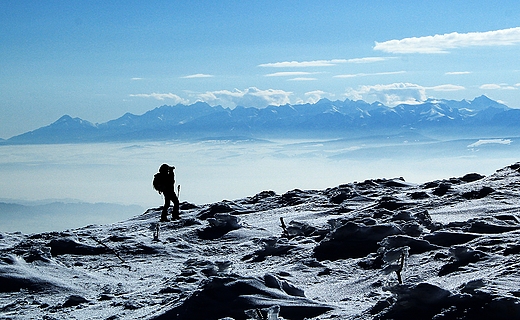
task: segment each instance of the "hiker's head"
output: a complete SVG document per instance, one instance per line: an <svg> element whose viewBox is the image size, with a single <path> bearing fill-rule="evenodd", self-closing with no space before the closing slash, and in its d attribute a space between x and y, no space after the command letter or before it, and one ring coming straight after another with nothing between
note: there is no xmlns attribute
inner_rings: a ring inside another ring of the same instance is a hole
<svg viewBox="0 0 520 320"><path fill-rule="evenodd" d="M172 170L176 168L174 166L170 166L167 164L162 164L159 169L159 172L162 173L167 173Z"/></svg>

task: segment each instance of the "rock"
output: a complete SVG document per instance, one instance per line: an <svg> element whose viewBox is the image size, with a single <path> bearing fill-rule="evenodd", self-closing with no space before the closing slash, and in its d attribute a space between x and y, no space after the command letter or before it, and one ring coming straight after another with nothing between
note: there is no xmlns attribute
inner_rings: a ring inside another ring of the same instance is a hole
<svg viewBox="0 0 520 320"><path fill-rule="evenodd" d="M455 246L451 248L450 247L449 252L453 261L449 263L442 266L438 274L439 276L443 276L456 271L460 270L460 268L467 265L471 263L475 263L483 259L487 258L487 254L479 250L475 250L469 247L465 246Z"/></svg>
<svg viewBox="0 0 520 320"><path fill-rule="evenodd" d="M435 245L446 247L450 247L452 246L466 243L478 237L478 234L471 233L455 232L444 230L439 230L434 232L427 235L423 236L423 240L424 239L431 243Z"/></svg>
<svg viewBox="0 0 520 320"><path fill-rule="evenodd" d="M343 190L339 190L331 196L329 201L332 203L336 204L340 204L350 197L350 193L347 191Z"/></svg>
<svg viewBox="0 0 520 320"><path fill-rule="evenodd" d="M312 196L312 193L298 189L294 189L283 194L282 196L282 200L285 205L289 206L293 206L304 203L308 200L308 198Z"/></svg>
<svg viewBox="0 0 520 320"><path fill-rule="evenodd" d="M287 281L278 279L277 277L271 274L265 274L263 279L266 286L270 288L273 288L278 289L283 291L289 295L294 296L305 297L304 291L303 290L296 287L288 282Z"/></svg>
<svg viewBox="0 0 520 320"><path fill-rule="evenodd" d="M401 178L392 179L385 181L381 184L387 187L402 188L411 186L411 184L405 182L404 178L400 177Z"/></svg>
<svg viewBox="0 0 520 320"><path fill-rule="evenodd" d="M426 192L422 191L417 191L419 192L413 192L409 195L411 199L417 200L420 199L425 199L430 197Z"/></svg>
<svg viewBox="0 0 520 320"><path fill-rule="evenodd" d="M276 192L272 191L262 191L254 196L249 198L249 203L254 204L255 204L261 201L262 200L276 196Z"/></svg>
<svg viewBox="0 0 520 320"><path fill-rule="evenodd" d="M496 190L492 189L494 188L483 186L480 190L476 190L468 192L463 193L461 196L468 200L475 199L480 199L485 197Z"/></svg>
<svg viewBox="0 0 520 320"><path fill-rule="evenodd" d="M412 205L414 204L399 201L399 200L391 198L392 197L382 197L377 206L377 208L386 209L392 211L408 206Z"/></svg>
<svg viewBox="0 0 520 320"><path fill-rule="evenodd" d="M477 173L470 173L465 175L461 178L460 179L465 182L473 182L485 178L485 176Z"/></svg>
<svg viewBox="0 0 520 320"><path fill-rule="evenodd" d="M434 223L428 211L424 210L425 211L418 212L418 213L414 215L415 220L427 228L431 230L434 230L438 228L438 224Z"/></svg>
<svg viewBox="0 0 520 320"><path fill-rule="evenodd" d="M63 303L62 307L67 308L65 307L70 307L77 306L84 303L88 303L89 301L83 297L78 295L72 295Z"/></svg>
<svg viewBox="0 0 520 320"><path fill-rule="evenodd" d="M376 319L433 319L435 315L441 312L443 308L449 306L449 302L448 298L451 294L449 291L428 283L420 283L416 285L404 285L392 287L391 290L396 296L391 303L390 307L385 308L381 313L376 312L382 309L380 304L376 304L375 308L372 313L377 315ZM388 299L382 302L382 305L389 305Z"/></svg>
<svg viewBox="0 0 520 320"><path fill-rule="evenodd" d="M217 214L222 213L226 213L236 215L251 213L252 211L246 207L242 205L241 201L232 201L224 200L224 201L212 204L208 207L201 210L199 212L196 216L199 219L204 220L209 218L213 218Z"/></svg>
<svg viewBox="0 0 520 320"><path fill-rule="evenodd" d="M182 210L190 210L199 208L196 204L190 203L185 201L181 203L180 204L179 209Z"/></svg>
<svg viewBox="0 0 520 320"><path fill-rule="evenodd" d="M413 237L418 237L423 233L423 229L421 225L418 222L414 221L408 221L408 222L401 226L401 230L407 235Z"/></svg>
<svg viewBox="0 0 520 320"><path fill-rule="evenodd" d="M301 222L295 221L291 221L288 227L287 228L287 232L289 237L304 236L310 236L315 232L316 232L317 228L309 225L309 224Z"/></svg>
<svg viewBox="0 0 520 320"><path fill-rule="evenodd" d="M52 239L48 245L51 249L52 256L56 256L65 254L86 255L98 255L104 253L108 251L106 247L100 246L99 247L82 244L68 238Z"/></svg>
<svg viewBox="0 0 520 320"><path fill-rule="evenodd" d="M449 183L441 183L439 186L434 189L432 193L437 196L444 196L451 188L451 184Z"/></svg>
<svg viewBox="0 0 520 320"><path fill-rule="evenodd" d="M203 229L198 231L198 236L202 239L210 240L219 238L231 231L241 228L238 217L228 214L223 214L215 214L213 218L208 218L207 221L209 223L209 227Z"/></svg>
<svg viewBox="0 0 520 320"><path fill-rule="evenodd" d="M268 287L265 282L257 278L237 277L212 277L202 283L199 289L190 296L183 304L179 305L159 316L152 318L156 320L175 319L220 319L226 317L230 317L234 319L247 319L246 310L268 308L272 306L279 306L279 316L287 319L300 320L311 317L316 317L332 309L332 307L312 301L302 297L291 295L280 289ZM272 278L268 276L270 283Z"/></svg>
<svg viewBox="0 0 520 320"><path fill-rule="evenodd" d="M267 238L269 239L262 239L263 248L254 252L253 254L247 255L241 259L246 260L252 259L251 262L260 262L265 260L269 256L279 256L287 254L292 249L296 248L296 246L288 244L284 241L282 241L286 239Z"/></svg>
<svg viewBox="0 0 520 320"><path fill-rule="evenodd" d="M205 219L214 217L216 213L226 213L233 212L234 210L229 203L223 202L218 202L220 203L215 203L213 204L208 208L201 211L197 214L197 218L205 220Z"/></svg>
<svg viewBox="0 0 520 320"><path fill-rule="evenodd" d="M487 234L497 234L501 233L508 232L520 229L520 226L509 225L494 223L490 221L480 220L474 220L469 222L469 226L467 227L467 231L469 232Z"/></svg>
<svg viewBox="0 0 520 320"><path fill-rule="evenodd" d="M395 235L403 233L395 224L382 224L371 226L367 226L352 222L348 222L343 226L338 228L330 234L315 247L314 252L314 256L318 261L329 260L334 260L350 258L359 258L367 256L368 254L376 252L379 247L379 242L390 235Z"/></svg>
<svg viewBox="0 0 520 320"><path fill-rule="evenodd" d="M419 239L404 235L392 235L394 236L389 236L382 240L380 243L381 246L386 248L386 250L401 247L405 247L405 246L410 248L410 254L418 254L430 251L440 249L440 247L432 244L425 240Z"/></svg>

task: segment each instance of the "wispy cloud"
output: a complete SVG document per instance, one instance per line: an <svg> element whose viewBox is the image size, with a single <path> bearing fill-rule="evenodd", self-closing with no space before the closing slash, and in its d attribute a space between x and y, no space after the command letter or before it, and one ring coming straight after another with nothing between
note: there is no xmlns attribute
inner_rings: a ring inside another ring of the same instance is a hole
<svg viewBox="0 0 520 320"><path fill-rule="evenodd" d="M395 57L366 57L362 58L358 58L348 59L347 62L350 63L370 63L386 61L391 59L395 59Z"/></svg>
<svg viewBox="0 0 520 320"><path fill-rule="evenodd" d="M370 73L366 73L348 74L338 75L332 76L335 78L351 78L360 77L371 76L390 75L403 74L407 72L405 71L395 71L393 72L388 72Z"/></svg>
<svg viewBox="0 0 520 320"><path fill-rule="evenodd" d="M294 71L296 72L278 72L264 75L267 77L283 77L290 76L288 77L301 76L315 74L318 72L300 72Z"/></svg>
<svg viewBox="0 0 520 320"><path fill-rule="evenodd" d="M128 95L131 97L150 98L151 98L162 101L166 99L171 99L176 104L181 103L185 104L190 102L188 100L184 99L177 95L172 93L152 93L150 94L132 94Z"/></svg>
<svg viewBox="0 0 520 320"><path fill-rule="evenodd" d="M478 46L493 46L512 45L520 43L520 27L493 31L481 32L460 33L456 32L445 34L430 36L406 38L399 40L392 40L381 42L375 42L374 50L377 50L390 53L447 53L449 49Z"/></svg>
<svg viewBox="0 0 520 320"><path fill-rule="evenodd" d="M293 93L282 90L273 89L261 90L255 87L250 87L250 88L243 90L236 89L232 91L227 90L213 91L204 93L198 95L198 99L214 105L218 104L227 107L233 108L237 106L241 106L263 108L273 104L277 106L290 103L290 97Z"/></svg>
<svg viewBox="0 0 520 320"><path fill-rule="evenodd" d="M384 61L396 58L394 57L362 57L364 58L341 59L322 60L302 61L289 61L269 63L261 64L257 66L261 67L284 68L291 68L314 67L326 67L335 66L339 64L352 63L371 63Z"/></svg>
<svg viewBox="0 0 520 320"><path fill-rule="evenodd" d="M464 90L465 87L449 84L427 87L411 83L394 83L390 84L367 85L361 86L356 89L352 88L347 89L345 96L348 98L355 100L364 100L370 102L378 101L389 106L394 106L405 103L408 104L418 104L426 100L427 96L426 93L428 90L437 91L449 91Z"/></svg>
<svg viewBox="0 0 520 320"><path fill-rule="evenodd" d="M445 75L463 75L470 74L473 72L465 71L455 71L453 72L446 72Z"/></svg>
<svg viewBox="0 0 520 320"><path fill-rule="evenodd" d="M429 87L424 87L427 89L435 91L459 91L467 89L463 86L450 84L443 84L445 85L440 85Z"/></svg>
<svg viewBox="0 0 520 320"><path fill-rule="evenodd" d="M356 100L363 100L371 102L378 101L389 106L393 106L404 103L413 104L417 104L425 100L426 100L426 92L425 88L419 85L410 83L392 83L394 84L380 85L382 84L374 85L365 85L361 86L356 89L351 88L347 89L346 96L351 99Z"/></svg>
<svg viewBox="0 0 520 320"><path fill-rule="evenodd" d="M290 61L270 63L260 64L259 67L266 67L283 68L306 67L326 67L333 66L344 63L349 61L345 59L333 59L331 60L325 60L303 61Z"/></svg>
<svg viewBox="0 0 520 320"><path fill-rule="evenodd" d="M288 79L288 81L313 81L318 80L317 78L309 77L295 77L297 78Z"/></svg>
<svg viewBox="0 0 520 320"><path fill-rule="evenodd" d="M188 79L205 78L210 78L214 77L214 75L198 73L199 74L194 74L181 77L180 78L184 79Z"/></svg>
<svg viewBox="0 0 520 320"><path fill-rule="evenodd" d="M133 81L137 81L142 80L144 79L139 77L135 77L130 79Z"/></svg>
<svg viewBox="0 0 520 320"><path fill-rule="evenodd" d="M310 91L305 93L304 96L305 96L305 100L300 100L296 102L298 103L315 103L324 98L334 98L334 94L329 93L321 90L313 90L315 91Z"/></svg>
<svg viewBox="0 0 520 320"><path fill-rule="evenodd" d="M482 139L484 140L480 140L467 146L469 148L478 147L482 145L489 144L497 144L510 145L512 141L511 139Z"/></svg>
<svg viewBox="0 0 520 320"><path fill-rule="evenodd" d="M480 89L485 90L517 90L519 85L519 84L514 85L510 85L502 83L503 84L484 84L479 87Z"/></svg>

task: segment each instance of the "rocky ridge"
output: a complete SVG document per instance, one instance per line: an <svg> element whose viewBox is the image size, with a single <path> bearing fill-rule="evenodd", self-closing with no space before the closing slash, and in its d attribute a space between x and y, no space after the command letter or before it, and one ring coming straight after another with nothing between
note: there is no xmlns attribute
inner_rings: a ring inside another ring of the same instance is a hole
<svg viewBox="0 0 520 320"><path fill-rule="evenodd" d="M520 218L519 214L520 178L520 162L485 177L474 172L461 177L434 181L419 185L408 183L402 178L369 180L349 183L323 190L293 190L280 195L268 190L247 198L202 205L182 203L182 220L158 224L160 209L151 209L132 219L105 226L93 225L73 230L27 235L16 233L1 233L0 260L0 314L7 319L35 318L116 319L359 319L512 319L520 316Z"/></svg>

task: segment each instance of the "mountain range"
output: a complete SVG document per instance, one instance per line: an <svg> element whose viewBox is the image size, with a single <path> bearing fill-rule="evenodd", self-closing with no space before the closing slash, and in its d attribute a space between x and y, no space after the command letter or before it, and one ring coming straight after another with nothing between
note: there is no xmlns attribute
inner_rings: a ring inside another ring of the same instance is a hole
<svg viewBox="0 0 520 320"><path fill-rule="evenodd" d="M481 134L516 134L520 123L520 109L513 109L483 95L470 101L464 100L459 101L438 99L431 99L419 104L401 104L391 108L379 102L369 103L359 100L332 101L323 99L313 104L270 106L261 109L241 106L231 109L200 102L190 105L160 106L141 115L127 113L119 118L103 123L95 123L65 115L50 125L0 141L3 144L37 144L60 143L113 142L148 140L227 138L312 137L340 138L346 135L364 135L371 133L413 131L420 132L440 132L444 134L469 135L476 133Z"/></svg>

